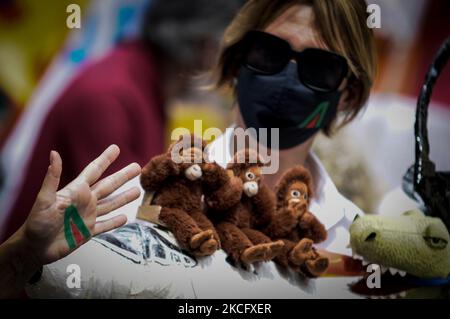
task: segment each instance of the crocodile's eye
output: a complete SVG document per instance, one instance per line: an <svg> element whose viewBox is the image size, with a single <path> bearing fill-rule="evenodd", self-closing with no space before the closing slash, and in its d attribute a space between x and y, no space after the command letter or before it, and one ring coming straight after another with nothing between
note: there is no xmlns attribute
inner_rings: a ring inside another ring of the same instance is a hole
<svg viewBox="0 0 450 319"><path fill-rule="evenodd" d="M249 171L247 172L246 172L245 176L247 180L251 181L255 179L255 174Z"/></svg>
<svg viewBox="0 0 450 319"><path fill-rule="evenodd" d="M446 248L449 241L449 234L445 226L441 220L436 218L428 218L430 223L427 227L424 232L423 237L425 241L428 246L434 249L442 249Z"/></svg>
<svg viewBox="0 0 450 319"><path fill-rule="evenodd" d="M291 196L294 198L300 198L301 194L300 191L296 190L292 190L291 192Z"/></svg>
<svg viewBox="0 0 450 319"><path fill-rule="evenodd" d="M443 249L447 246L448 242L444 239L437 237L424 237L425 242L426 240L427 245L431 247L431 248L442 249Z"/></svg>

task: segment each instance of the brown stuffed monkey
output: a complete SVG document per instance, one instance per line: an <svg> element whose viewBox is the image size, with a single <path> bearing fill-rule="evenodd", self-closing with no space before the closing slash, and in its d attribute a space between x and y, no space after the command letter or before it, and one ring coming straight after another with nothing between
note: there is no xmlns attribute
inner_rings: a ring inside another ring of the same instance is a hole
<svg viewBox="0 0 450 319"><path fill-rule="evenodd" d="M284 244L282 241L274 241L257 229L266 227L270 223L275 207L275 199L274 195L262 181L261 168L263 164L256 152L246 149L235 154L232 162L228 164L227 169L233 172L233 175L241 180L243 185L243 193L240 201L229 209L225 210L215 210L208 207L208 213L215 226L220 237L222 247L232 262L242 264L245 266L252 263L271 260L279 254Z"/></svg>
<svg viewBox="0 0 450 319"><path fill-rule="evenodd" d="M272 239L282 240L285 244L282 253L274 260L285 267L289 267L296 271L300 272L309 277L316 277L324 273L328 266L328 258L321 256L313 246L313 243L318 243L324 241L328 235L325 228L320 222L308 209L313 190L312 178L308 170L301 166L296 166L285 172L275 187L277 202L276 212L270 225L264 230Z"/></svg>
<svg viewBox="0 0 450 319"><path fill-rule="evenodd" d="M145 191L154 193L152 204L161 206L159 218L169 229L173 234L182 248L198 257L212 255L220 246L220 240L215 228L204 212L202 197L208 198L211 205L224 210L238 201L242 191L242 185L231 180L227 173L215 163L206 163L204 156L206 142L200 138L193 135L185 135L170 146L168 152L155 157L143 168L141 176L141 184ZM186 147L182 147L180 143L185 140L190 141ZM175 162L173 158L174 154L178 159L179 163ZM222 197L214 195L218 190Z"/></svg>

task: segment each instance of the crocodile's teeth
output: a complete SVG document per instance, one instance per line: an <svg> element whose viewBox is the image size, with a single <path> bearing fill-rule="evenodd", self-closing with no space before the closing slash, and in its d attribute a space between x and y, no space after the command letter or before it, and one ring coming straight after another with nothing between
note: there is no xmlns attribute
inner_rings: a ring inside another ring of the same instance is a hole
<svg viewBox="0 0 450 319"><path fill-rule="evenodd" d="M398 270L392 267L389 267L389 270L392 276L394 276L398 271Z"/></svg>
<svg viewBox="0 0 450 319"><path fill-rule="evenodd" d="M381 269L382 274L387 273L385 272L389 269L386 267L381 265L380 267Z"/></svg>
<svg viewBox="0 0 450 319"><path fill-rule="evenodd" d="M399 296L403 298L407 297L406 296L406 291L403 291L399 293Z"/></svg>
<svg viewBox="0 0 450 319"><path fill-rule="evenodd" d="M364 266L368 266L366 265L370 264L370 262L365 260L362 260L362 265Z"/></svg>
<svg viewBox="0 0 450 319"><path fill-rule="evenodd" d="M406 271L399 270L398 272L400 276L404 277L406 275Z"/></svg>

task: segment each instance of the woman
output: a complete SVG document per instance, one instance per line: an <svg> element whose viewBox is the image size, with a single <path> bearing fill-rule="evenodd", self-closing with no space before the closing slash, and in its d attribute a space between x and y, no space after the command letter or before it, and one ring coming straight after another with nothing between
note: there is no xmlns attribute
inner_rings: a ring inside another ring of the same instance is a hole
<svg viewBox="0 0 450 319"><path fill-rule="evenodd" d="M271 158L279 157L279 168L277 172L264 178L271 187L288 168L298 164L305 165L312 173L315 183L315 196L309 208L328 229L328 240L319 247L329 251L345 254L351 253L346 247L349 242L348 227L356 215L361 213L359 209L339 193L318 159L311 151L314 139L321 130L329 137L336 126L342 126L354 119L367 100L375 72L375 49L372 31L366 25L366 3L362 0L340 0L336 1L316 0L297 1L261 0L249 1L232 22L225 33L218 64L214 72L219 87L226 86L231 88L235 95L237 104L236 125L241 128L279 128L279 150L272 148ZM217 140L212 148L212 158L224 165L230 159L232 131ZM264 141L260 141L259 147L266 147Z"/></svg>

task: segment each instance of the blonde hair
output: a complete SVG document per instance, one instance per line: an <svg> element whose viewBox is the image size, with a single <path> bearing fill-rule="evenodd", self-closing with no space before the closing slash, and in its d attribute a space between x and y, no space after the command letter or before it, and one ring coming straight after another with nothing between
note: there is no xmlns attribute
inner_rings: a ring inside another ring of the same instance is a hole
<svg viewBox="0 0 450 319"><path fill-rule="evenodd" d="M216 87L229 87L234 91L234 79L242 63L243 53L239 45L246 33L251 30L264 30L272 21L278 17L289 7L295 4L301 4L310 5L313 9L315 17L314 22L321 38L330 50L338 53L346 58L351 72L346 89L349 91L350 98L344 109L340 112L343 117L339 128L354 119L367 101L376 74L376 51L373 32L366 24L367 16L367 3L363 0L249 0L246 4L238 13L226 30L222 42L216 66L212 72ZM333 122L323 129L325 135L331 135Z"/></svg>

